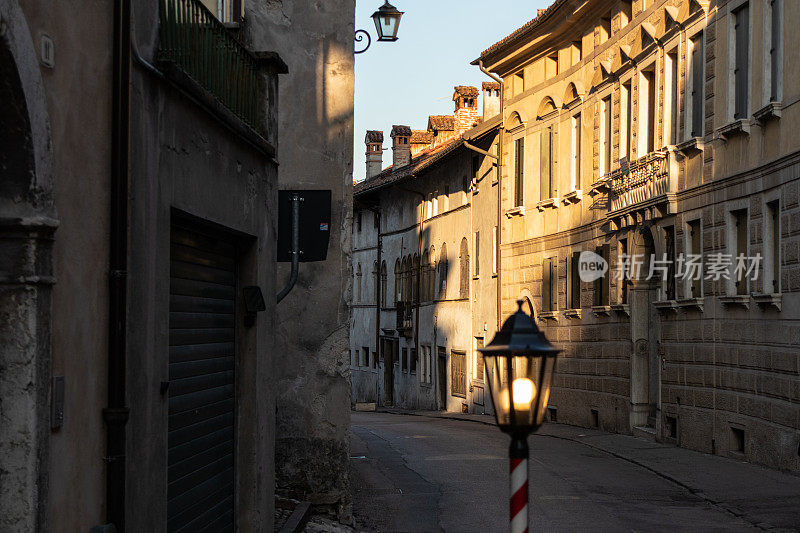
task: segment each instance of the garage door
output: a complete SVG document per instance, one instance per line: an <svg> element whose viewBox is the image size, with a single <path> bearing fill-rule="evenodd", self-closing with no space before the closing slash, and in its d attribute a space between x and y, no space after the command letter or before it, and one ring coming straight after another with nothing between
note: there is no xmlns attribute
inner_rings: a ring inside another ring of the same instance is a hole
<svg viewBox="0 0 800 533"><path fill-rule="evenodd" d="M170 310L168 460L168 531L221 531L234 530L234 443L235 323L234 316L236 285L235 247L227 241L192 230L190 226L173 225L171 236Z"/></svg>

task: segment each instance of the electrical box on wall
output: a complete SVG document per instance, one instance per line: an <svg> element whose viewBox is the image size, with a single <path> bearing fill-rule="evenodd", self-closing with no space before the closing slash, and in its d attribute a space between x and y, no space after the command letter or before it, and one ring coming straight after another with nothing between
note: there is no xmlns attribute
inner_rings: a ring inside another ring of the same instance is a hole
<svg viewBox="0 0 800 533"><path fill-rule="evenodd" d="M291 248L292 242L292 198L295 193L300 199L299 240L299 262L307 262L324 261L327 256L330 236L331 218L331 190L283 190L279 191L278 210L277 261L282 262L291 262L292 258Z"/></svg>

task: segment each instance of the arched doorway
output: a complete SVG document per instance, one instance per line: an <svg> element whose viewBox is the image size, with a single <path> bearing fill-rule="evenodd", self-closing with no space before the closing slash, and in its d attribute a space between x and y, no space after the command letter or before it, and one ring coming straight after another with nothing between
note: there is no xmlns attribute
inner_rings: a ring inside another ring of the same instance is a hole
<svg viewBox="0 0 800 533"><path fill-rule="evenodd" d="M21 531L47 530L45 510L50 419L48 396L50 373L51 286L53 282L51 250L53 236L57 223L53 206L50 144L45 101L38 62L25 18L15 0L0 0L0 143L0 416L3 428L0 432L0 489L0 516Z"/></svg>
<svg viewBox="0 0 800 533"><path fill-rule="evenodd" d="M651 227L640 227L631 233L630 239L632 243L630 254L636 264L636 258L641 258L640 267L632 271L629 289L631 346L632 350L630 358L630 428L641 427L654 431L659 402L660 386L660 367L658 360L659 321L656 308L652 304L658 299L658 288L661 280L655 276L649 280L650 262L657 253Z"/></svg>

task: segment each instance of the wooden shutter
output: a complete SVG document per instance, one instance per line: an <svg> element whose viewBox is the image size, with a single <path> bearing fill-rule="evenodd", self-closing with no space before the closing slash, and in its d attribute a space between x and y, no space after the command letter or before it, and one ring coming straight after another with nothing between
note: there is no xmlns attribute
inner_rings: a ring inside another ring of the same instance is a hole
<svg viewBox="0 0 800 533"><path fill-rule="evenodd" d="M234 528L234 512L235 342L236 249L232 244L200 233L188 227L172 226L170 256L169 371L167 477L167 530L195 531L205 528L221 531Z"/></svg>
<svg viewBox="0 0 800 533"><path fill-rule="evenodd" d="M733 264L735 268L737 261L737 257L741 254L747 255L747 210L742 210L735 213L736 229L736 252L733 258ZM741 279L736 279L737 294L747 294L747 280L744 276L744 273L740 273Z"/></svg>
<svg viewBox="0 0 800 533"><path fill-rule="evenodd" d="M771 289L773 293L780 293L780 223L779 219L780 207L779 201L777 200L768 204L772 221L772 236L771 234L772 253L773 287L764 287L764 292Z"/></svg>
<svg viewBox="0 0 800 533"><path fill-rule="evenodd" d="M558 282L558 258L556 257L551 259L550 290L550 310L555 312L558 308L558 290L557 286Z"/></svg>
<svg viewBox="0 0 800 533"><path fill-rule="evenodd" d="M551 173L552 167L551 156L552 128L549 127L540 133L540 199L544 200L552 198L552 181Z"/></svg>
<svg viewBox="0 0 800 533"><path fill-rule="evenodd" d="M452 395L464 398L466 398L466 352L452 350L451 353L451 385Z"/></svg>
<svg viewBox="0 0 800 533"><path fill-rule="evenodd" d="M667 255L668 265L666 284L667 299L672 300L676 299L676 288L675 265L676 254L675 231L673 226L665 227L665 246Z"/></svg>
<svg viewBox="0 0 800 533"><path fill-rule="evenodd" d="M735 12L735 59L736 63L734 72L735 82L735 118L739 119L746 118L748 114L749 42L749 8L747 3Z"/></svg>
<svg viewBox="0 0 800 533"><path fill-rule="evenodd" d="M476 369L475 378L478 380L484 380L484 372L485 368L483 356L482 352L478 351L484 347L484 338L480 337L476 339L476 350L475 354L476 364Z"/></svg>
<svg viewBox="0 0 800 533"><path fill-rule="evenodd" d="M703 74L703 38L702 33L693 39L692 62L692 112L691 137L699 137L703 136L703 89L704 85Z"/></svg>
<svg viewBox="0 0 800 533"><path fill-rule="evenodd" d="M516 145L515 164L515 191L514 189L515 206L522 206L524 199L524 137L516 140L515 147Z"/></svg>
<svg viewBox="0 0 800 533"><path fill-rule="evenodd" d="M542 266L542 310L546 312L554 310L551 307L551 270L552 260L549 258L544 258Z"/></svg>
<svg viewBox="0 0 800 533"><path fill-rule="evenodd" d="M476 230L475 235L475 243L474 250L475 260L474 265L475 275L478 276L480 275L480 232Z"/></svg>
<svg viewBox="0 0 800 533"><path fill-rule="evenodd" d="M580 285L579 268L580 252L574 252L570 258L569 271L569 283L568 287L569 291L569 307L573 309L580 309L581 305L580 298Z"/></svg>
<svg viewBox="0 0 800 533"><path fill-rule="evenodd" d="M779 73L779 63L781 59L780 46L782 15L779 6L780 2L777 0L770 0L771 24L771 46L770 50L771 72L771 78L770 101L778 101Z"/></svg>
<svg viewBox="0 0 800 533"><path fill-rule="evenodd" d="M609 297L610 291L610 276L608 272L604 276L594 281L594 306L604 306L609 305L610 301ZM609 261L610 251L610 247L607 243L596 248L595 253L603 258L607 262Z"/></svg>

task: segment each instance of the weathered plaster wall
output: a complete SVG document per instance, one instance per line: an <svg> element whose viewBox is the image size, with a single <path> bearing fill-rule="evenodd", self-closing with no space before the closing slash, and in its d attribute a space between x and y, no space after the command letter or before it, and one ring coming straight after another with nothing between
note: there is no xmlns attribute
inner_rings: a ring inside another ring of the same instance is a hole
<svg viewBox="0 0 800 533"><path fill-rule="evenodd" d="M350 407L349 358L349 298L351 281L350 242L352 203L353 114L353 66L354 0L319 1L271 0L248 7L248 19L264 31L249 36L255 48L276 50L288 65L289 74L281 78L279 163L281 189L331 189L333 198L330 243L327 262L301 264L298 284L279 306L276 351L279 355L276 375L279 381L277 407L276 472L279 489L319 504L346 504L340 508L346 515L349 411ZM288 265L279 268L278 285L282 285L288 277Z"/></svg>

